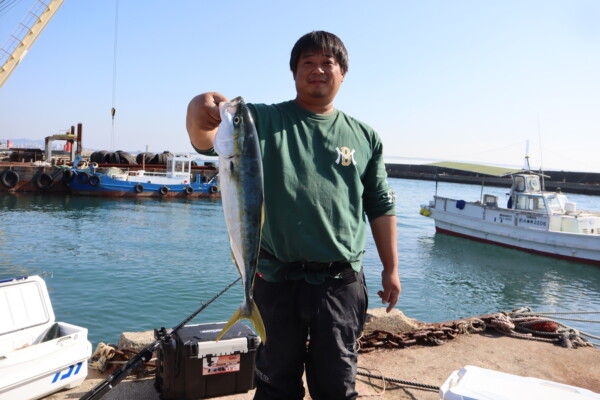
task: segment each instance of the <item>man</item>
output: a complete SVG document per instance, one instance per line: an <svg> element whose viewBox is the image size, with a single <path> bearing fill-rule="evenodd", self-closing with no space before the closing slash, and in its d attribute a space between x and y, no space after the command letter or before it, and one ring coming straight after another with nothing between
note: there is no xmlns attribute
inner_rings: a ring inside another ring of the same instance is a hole
<svg viewBox="0 0 600 400"><path fill-rule="evenodd" d="M255 280L254 297L266 327L268 342L258 348L256 363L256 399L302 399L304 395L302 376L305 368L310 395L314 399L355 399L356 353L356 341L362 331L368 303L361 260L364 250L366 233L365 214L368 218L383 267L382 280L383 290L378 293L389 312L396 304L401 291L398 269L395 206L395 195L387 183L380 139L373 129L334 108L333 102L348 69L347 51L339 38L329 32L318 31L303 35L292 49L290 64L297 92L295 100L272 105L249 104L258 132L263 160L265 200L265 222L263 228L258 274ZM199 153L213 154L214 136L220 122L218 104L228 100L224 95L213 92L196 96L188 105L187 128L192 144Z"/></svg>

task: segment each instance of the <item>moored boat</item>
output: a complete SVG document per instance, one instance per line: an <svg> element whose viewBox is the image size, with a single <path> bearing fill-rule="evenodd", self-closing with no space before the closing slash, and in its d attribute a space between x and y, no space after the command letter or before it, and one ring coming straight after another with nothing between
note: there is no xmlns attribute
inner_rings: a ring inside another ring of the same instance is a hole
<svg viewBox="0 0 600 400"><path fill-rule="evenodd" d="M120 168L110 167L102 170L94 163L82 166L75 162L76 167L71 170L71 175L68 179L68 185L72 193L80 195L119 197L207 197L220 196L216 176L208 176L201 173L193 174L191 166L192 160L189 156L168 156L165 172L149 171L144 169L132 170L124 170Z"/></svg>
<svg viewBox="0 0 600 400"><path fill-rule="evenodd" d="M544 191L540 179L543 175L528 170L511 174L512 184L506 206L500 206L498 196L484 194L480 201L468 201L437 196L427 204L421 206L421 214L433 218L437 232L458 236L539 254L575 261L600 265L600 212L577 210L576 204L569 201L564 193Z"/></svg>

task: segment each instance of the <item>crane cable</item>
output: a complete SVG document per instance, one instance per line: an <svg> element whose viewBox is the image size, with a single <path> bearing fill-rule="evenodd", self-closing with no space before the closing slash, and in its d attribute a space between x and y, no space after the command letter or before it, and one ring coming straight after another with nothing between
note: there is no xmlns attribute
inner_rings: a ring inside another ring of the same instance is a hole
<svg viewBox="0 0 600 400"><path fill-rule="evenodd" d="M14 7L16 3L20 1L21 0L0 0L0 17L4 16L6 14Z"/></svg>
<svg viewBox="0 0 600 400"><path fill-rule="evenodd" d="M119 0L115 0L115 12L114 37L114 41L113 68L113 77L112 98L112 102L111 115L112 119L111 140L110 147L111 151L114 151L114 145L115 127L114 122L116 111L116 99L117 77L117 55L118 33L118 18Z"/></svg>

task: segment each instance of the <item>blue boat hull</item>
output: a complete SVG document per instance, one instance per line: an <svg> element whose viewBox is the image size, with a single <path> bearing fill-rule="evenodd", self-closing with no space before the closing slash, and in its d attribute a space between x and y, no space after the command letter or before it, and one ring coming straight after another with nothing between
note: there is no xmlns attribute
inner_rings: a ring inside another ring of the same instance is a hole
<svg viewBox="0 0 600 400"><path fill-rule="evenodd" d="M114 179L109 176L99 173L92 173L79 171L73 175L68 185L73 194L92 196L119 197L220 197L220 192L215 181L211 182L193 182L186 184L164 184L148 182L136 182Z"/></svg>

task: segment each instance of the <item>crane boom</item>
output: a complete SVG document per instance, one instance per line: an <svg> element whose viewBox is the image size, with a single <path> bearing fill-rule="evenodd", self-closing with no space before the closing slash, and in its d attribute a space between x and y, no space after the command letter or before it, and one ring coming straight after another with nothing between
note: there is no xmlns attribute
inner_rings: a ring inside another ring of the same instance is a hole
<svg viewBox="0 0 600 400"><path fill-rule="evenodd" d="M0 89L5 82L26 54L35 41L59 8L63 4L64 0L52 0L44 2L40 0L36 0L34 4L23 19L19 24L0 50Z"/></svg>

